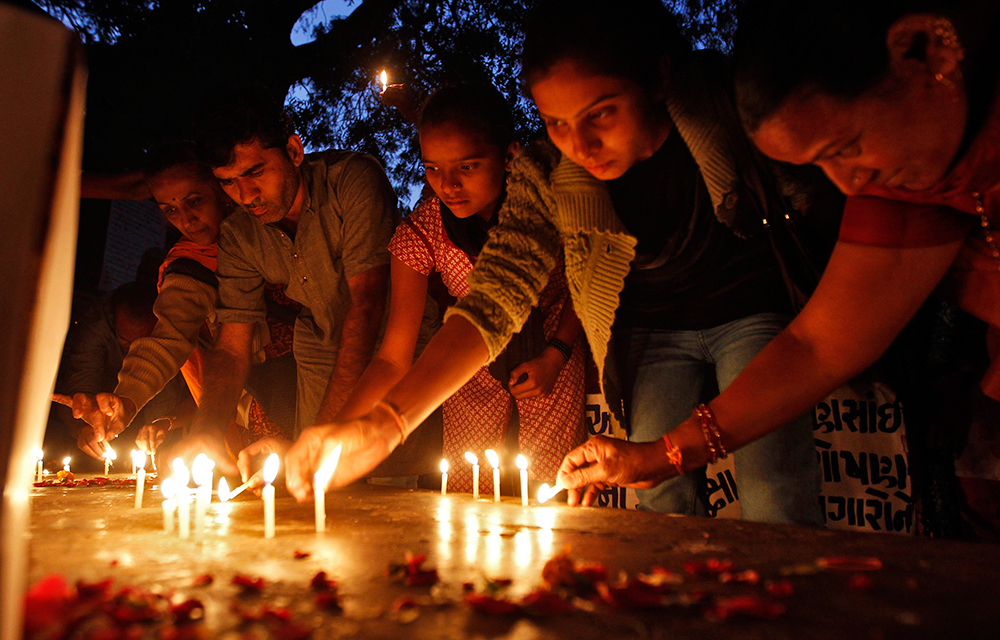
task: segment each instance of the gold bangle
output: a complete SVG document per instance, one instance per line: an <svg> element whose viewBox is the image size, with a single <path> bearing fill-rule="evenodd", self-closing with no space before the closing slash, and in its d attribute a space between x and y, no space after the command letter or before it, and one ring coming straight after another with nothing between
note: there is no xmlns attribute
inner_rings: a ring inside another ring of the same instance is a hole
<svg viewBox="0 0 1000 640"><path fill-rule="evenodd" d="M724 445L720 428L716 419L710 408L704 404L700 404L695 408L694 413L699 419L702 427L703 433L713 458L710 462L714 462L718 459L724 459L729 455Z"/></svg>
<svg viewBox="0 0 1000 640"><path fill-rule="evenodd" d="M663 438L666 448L666 455L668 459L678 472L678 475L684 475L683 464L683 456L681 450L673 444L668 435L664 435Z"/></svg>
<svg viewBox="0 0 1000 640"><path fill-rule="evenodd" d="M400 431L401 435L401 440L399 445L405 443L407 435L407 422L397 407L389 401L381 400L374 406L382 408L389 412Z"/></svg>

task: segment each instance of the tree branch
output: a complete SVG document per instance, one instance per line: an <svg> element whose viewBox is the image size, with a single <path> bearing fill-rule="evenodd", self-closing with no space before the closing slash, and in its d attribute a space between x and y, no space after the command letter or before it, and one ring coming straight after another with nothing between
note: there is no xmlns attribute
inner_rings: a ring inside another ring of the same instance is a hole
<svg viewBox="0 0 1000 640"><path fill-rule="evenodd" d="M321 76L325 79L346 78L353 69L352 61L360 50L371 43L390 26L395 12L403 0L365 0L349 16L334 23L329 32L310 43L296 47L290 58L293 81L309 77Z"/></svg>

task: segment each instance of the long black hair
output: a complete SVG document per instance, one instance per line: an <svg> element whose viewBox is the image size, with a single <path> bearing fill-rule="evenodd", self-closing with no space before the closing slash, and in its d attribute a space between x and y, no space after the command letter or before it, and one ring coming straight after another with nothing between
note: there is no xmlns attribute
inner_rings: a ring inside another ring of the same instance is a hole
<svg viewBox="0 0 1000 640"><path fill-rule="evenodd" d="M530 87L562 60L571 60L593 73L632 80L652 98L663 89L662 64L664 58L676 59L691 51L690 43L681 35L674 15L658 0L543 0L529 14L525 25L521 77L523 89L530 95Z"/></svg>
<svg viewBox="0 0 1000 640"><path fill-rule="evenodd" d="M932 0L749 0L740 13L734 44L737 104L745 127L752 133L792 95L804 90L812 90L846 100L856 98L880 84L890 74L890 56L886 41L889 28L904 15L925 13L952 18L966 52L965 77L971 93L985 89L991 93L996 80L997 9L995 0L951 0L947 2ZM909 55L919 59L925 52L926 42L917 41Z"/></svg>

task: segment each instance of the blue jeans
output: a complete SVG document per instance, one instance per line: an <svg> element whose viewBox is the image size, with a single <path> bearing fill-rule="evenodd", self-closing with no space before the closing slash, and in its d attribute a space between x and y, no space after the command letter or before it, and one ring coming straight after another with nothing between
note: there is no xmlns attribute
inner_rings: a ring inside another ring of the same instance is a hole
<svg viewBox="0 0 1000 640"><path fill-rule="evenodd" d="M664 331L633 329L626 345L626 378L632 377L631 440L637 442L654 442L686 420L700 400L706 374L714 364L719 390L724 390L757 354L787 325L789 317L765 312L702 331ZM741 448L733 454L743 519L759 522L820 525L823 521L818 499L822 476L814 449L811 418L808 414L770 434ZM706 515L703 501L697 499L698 475L690 473L667 481L652 489L638 491L640 509L691 515Z"/></svg>

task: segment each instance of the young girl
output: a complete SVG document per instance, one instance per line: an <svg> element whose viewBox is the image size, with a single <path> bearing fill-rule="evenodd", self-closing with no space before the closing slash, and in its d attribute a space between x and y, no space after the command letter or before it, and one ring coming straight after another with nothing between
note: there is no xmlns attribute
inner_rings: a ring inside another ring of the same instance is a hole
<svg viewBox="0 0 1000 640"><path fill-rule="evenodd" d="M362 424L385 424L383 435L391 444L393 420L405 425L420 417L479 360L498 352L529 312L531 297L561 244L565 246L565 269L573 300L602 376L602 386L610 409L623 421L628 413L634 442L615 444L626 449L642 448L646 461L665 473L630 480L630 485L646 490L639 499L646 508L683 513L701 513L694 479L687 475L661 484L661 480L698 468L733 449L708 415L704 430L672 432L698 404L708 374L723 389L785 324L792 309L763 221L779 225L809 201L789 185L778 186L772 167L754 154L736 119L725 61L709 52L693 53L677 33L673 18L658 0L630 0L621 2L550 0L537 6L526 32L522 76L558 150L539 145L516 159L501 219L470 277L470 295L460 300L413 370L412 380L404 380L387 395L386 405L399 410L373 412ZM786 420L785 427L736 453L736 467L744 518L761 521L817 524L822 521L817 498L820 478L812 441L811 419L801 413ZM338 441L367 452L377 449L353 436L360 426L348 424L324 433L327 447ZM580 462L597 482L586 501L592 501L603 480L613 484L618 478L595 459ZM289 477L289 488L305 478Z"/></svg>
<svg viewBox="0 0 1000 640"><path fill-rule="evenodd" d="M364 415L411 368L430 274L438 273L451 296L461 299L469 293L468 276L496 220L505 195L505 182L510 163L517 149L509 106L493 87L457 86L440 89L425 103L419 122L420 145L427 179L436 196L424 201L398 228L390 243L392 288L391 310L383 344L337 419L348 420ZM511 407L511 394L517 405L519 450L531 461L529 472L533 478L552 481L565 453L586 439L583 418L583 349L577 343L581 328L569 302L566 281L559 263L538 299L539 314L529 322L498 362L515 366L479 368L468 382L444 402L444 457L451 462L448 486L468 493L472 488L471 466L465 461L465 451L476 453L485 469L484 449L502 450ZM492 474L482 473L481 490L492 491Z"/></svg>

